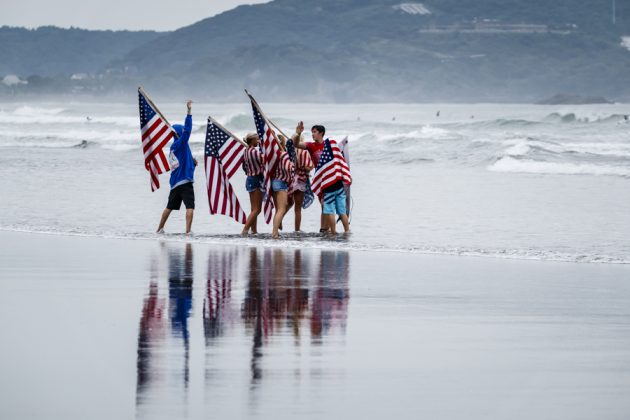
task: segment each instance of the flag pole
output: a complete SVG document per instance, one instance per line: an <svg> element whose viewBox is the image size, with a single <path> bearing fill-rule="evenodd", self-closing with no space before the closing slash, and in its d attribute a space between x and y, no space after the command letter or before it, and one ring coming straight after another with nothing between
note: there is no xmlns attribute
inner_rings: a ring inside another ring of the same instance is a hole
<svg viewBox="0 0 630 420"><path fill-rule="evenodd" d="M250 99L254 104L260 113L267 122L268 122L282 134L287 140L290 139L290 138L268 118L266 116L257 102L253 97L248 91L249 90L245 89L245 92ZM286 151L286 148L282 146L282 144L276 140L276 141L280 147L283 151Z"/></svg>
<svg viewBox="0 0 630 420"><path fill-rule="evenodd" d="M173 132L176 137L178 137L176 132L173 129L171 125L166 118L157 107L155 104L144 90L142 86L141 85L138 89L139 92L144 96L147 101L152 107L160 116L163 120Z"/></svg>
<svg viewBox="0 0 630 420"><path fill-rule="evenodd" d="M232 137L245 146L248 147L248 144L241 139L239 138L230 131L223 126L216 120L211 116L209 115L208 117L208 121L211 122L217 126L222 130L227 133Z"/></svg>

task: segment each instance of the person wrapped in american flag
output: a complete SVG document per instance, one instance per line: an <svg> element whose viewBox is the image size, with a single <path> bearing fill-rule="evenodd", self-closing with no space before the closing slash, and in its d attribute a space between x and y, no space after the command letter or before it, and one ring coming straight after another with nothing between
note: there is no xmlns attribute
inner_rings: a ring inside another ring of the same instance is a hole
<svg viewBox="0 0 630 420"><path fill-rule="evenodd" d="M259 136L255 133L249 133L244 139L248 146L244 153L242 166L246 176L246 190L248 191L250 198L251 211L247 218L246 223L240 235L246 235L251 231L252 234L257 234L257 220L262 208L264 189L264 177L263 173L264 169L262 152L259 147Z"/></svg>
<svg viewBox="0 0 630 420"><path fill-rule="evenodd" d="M309 175L314 166L312 159L309 152L303 149L298 149L293 146L300 143L300 135L294 134L291 139L287 141L287 151L295 165L295 172L292 191L290 191L293 198L295 217L295 231L299 233L301 232L302 209L308 207L313 201L313 194L310 190L310 184ZM305 203L305 198L311 201Z"/></svg>
<svg viewBox="0 0 630 420"><path fill-rule="evenodd" d="M352 180L349 167L336 141L331 139L326 139L323 143L322 151L318 161L313 179L312 189L314 193L321 197L322 203L322 217L325 218L325 225L329 228L332 235L336 235L336 228L335 215L339 216L344 228L345 233L348 233L350 229L348 215L346 205L346 193L343 185L350 185Z"/></svg>
<svg viewBox="0 0 630 420"><path fill-rule="evenodd" d="M159 233L163 233L165 224L172 210L180 210L182 201L186 207L186 234L190 234L195 204L194 187L193 189L195 167L197 166L197 161L193 156L189 145L189 141L192 130L192 101L188 99L187 104L187 113L184 126L178 124L171 126L177 135L170 148L169 162L172 169L170 179L170 184L171 190L169 194L167 206L163 211L157 231Z"/></svg>
<svg viewBox="0 0 630 420"><path fill-rule="evenodd" d="M306 150L309 154L316 169L319 165L320 158L324 150L324 137L326 130L323 125L314 125L311 129L312 142L305 142L301 136L304 129L304 124L301 120L297 125L295 135L294 135L297 140L294 147ZM323 212L324 206L323 196L315 191L314 185L311 185L313 192L319 196L322 211L320 219L320 233L327 233L332 228L327 224L330 218Z"/></svg>
<svg viewBox="0 0 630 420"><path fill-rule="evenodd" d="M273 219L272 238L279 239L279 230L282 224L282 221L289 207L289 193L292 189L295 167L287 152L283 151L280 155L277 163L273 169L271 180L271 185L274 203L276 211ZM283 149L285 149L286 139L283 135L278 135L278 139Z"/></svg>

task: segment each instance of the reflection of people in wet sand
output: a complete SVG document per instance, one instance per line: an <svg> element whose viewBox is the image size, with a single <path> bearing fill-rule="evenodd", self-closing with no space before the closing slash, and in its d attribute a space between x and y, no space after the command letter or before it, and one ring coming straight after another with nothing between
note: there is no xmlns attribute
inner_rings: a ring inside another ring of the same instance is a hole
<svg viewBox="0 0 630 420"><path fill-rule="evenodd" d="M287 298L288 320L291 326L296 345L299 344L300 332L300 328L302 321L305 317L308 308L309 294L308 284L304 284L308 278L308 268L302 258L301 250L294 250L293 261L293 271L291 274L290 285Z"/></svg>
<svg viewBox="0 0 630 420"><path fill-rule="evenodd" d="M140 321L140 325L138 337L137 384L137 390L139 394L150 380L152 351L156 343L163 340L164 330L163 316L165 307L164 299L158 298L158 286L155 281L151 281L148 296L145 298Z"/></svg>
<svg viewBox="0 0 630 420"><path fill-rule="evenodd" d="M242 315L246 328L253 336L252 359L251 363L252 379L255 383L262 378L262 349L272 336L290 333L294 336L296 346L300 345L301 324L305 320L309 306L309 299L312 295L310 324L312 337L319 339L330 331L333 325L341 325L341 331L345 333L345 323L348 300L348 253L322 251L318 281L314 286L314 291L310 294L308 281L311 277L307 266L303 261L300 251L273 250L265 249L261 262L257 249L253 248L250 250L249 275L244 301L242 307Z"/></svg>
<svg viewBox="0 0 630 420"><path fill-rule="evenodd" d="M245 322L246 328L253 333L253 341L251 365L252 377L252 381L258 381L261 377L261 370L259 366L259 361L262 355L262 343L263 339L262 326L263 318L262 313L263 299L263 295L258 257L256 248L251 248L249 258L249 275L245 297L242 308L242 316Z"/></svg>
<svg viewBox="0 0 630 420"><path fill-rule="evenodd" d="M175 390L180 389L183 380L183 390L187 392L189 380L189 319L192 308L193 262L192 244L186 244L183 252L179 247L165 251L164 258L154 260L151 268L152 272L148 295L144 300L138 336L137 385L136 403L139 410L138 418L154 418L152 405L146 403L156 397L154 393L169 387ZM160 279L168 280L168 298L159 296ZM183 368L171 365L179 359L174 355L181 355L183 346ZM167 262L167 267L159 269L161 261ZM165 331L170 323L170 335ZM169 354L167 359L159 356ZM176 383L169 383L173 379Z"/></svg>
<svg viewBox="0 0 630 420"><path fill-rule="evenodd" d="M320 264L318 282L313 294L311 306L311 338L316 342L329 332L333 326L339 326L344 334L345 332L349 294L349 253L342 251L322 251L320 255Z"/></svg>
<svg viewBox="0 0 630 420"><path fill-rule="evenodd" d="M169 310L171 321L171 325L173 333L181 335L187 345L189 336L188 325L188 319L192 306L193 265L192 252L192 245L188 242L186 245L183 261L180 253L174 251L169 254Z"/></svg>
<svg viewBox="0 0 630 420"><path fill-rule="evenodd" d="M236 274L235 271L237 260L236 250L212 250L209 255L208 260L207 286L203 312L204 328L204 333L206 340L206 345L210 345L214 339L222 335L224 331L225 323L230 319L230 309L232 285L232 280Z"/></svg>

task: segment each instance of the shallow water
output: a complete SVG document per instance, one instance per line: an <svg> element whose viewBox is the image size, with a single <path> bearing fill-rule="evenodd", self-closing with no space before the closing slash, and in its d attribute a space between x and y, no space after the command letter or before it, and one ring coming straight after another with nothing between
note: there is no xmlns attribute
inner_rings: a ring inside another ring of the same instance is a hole
<svg viewBox="0 0 630 420"><path fill-rule="evenodd" d="M404 418L625 419L630 407L630 273L628 265L557 263L339 250L257 248L157 241L111 240L0 232L0 330L5 344L0 349L0 418L10 420L28 418L98 419L125 418L154 419L249 418Z"/></svg>
<svg viewBox="0 0 630 420"><path fill-rule="evenodd" d="M626 105L557 106L494 104L398 104L376 105L270 104L262 106L288 133L301 118L307 125L324 122L333 138L349 137L353 179L352 238L333 242L289 236L280 243L262 238L235 238L241 227L229 218L209 215L202 167L196 173L197 210L193 227L198 242L317 248L388 250L416 253L485 256L503 258L610 263L630 263L630 133L625 119ZM162 188L151 194L141 155L136 104L54 103L0 103L0 195L11 202L0 215L0 230L152 239L161 211L168 199L167 176L161 177ZM241 136L254 128L249 105L244 104L194 104L195 131L191 141L193 151L201 161L207 112ZM318 232L319 210L316 205L305 211L302 231ZM243 207L250 209L241 171L231 181ZM183 117L183 105L161 104L162 110L174 122ZM165 230L173 235L183 231L183 214L174 213ZM285 219L285 234L293 231L293 213ZM271 232L261 221L260 232Z"/></svg>

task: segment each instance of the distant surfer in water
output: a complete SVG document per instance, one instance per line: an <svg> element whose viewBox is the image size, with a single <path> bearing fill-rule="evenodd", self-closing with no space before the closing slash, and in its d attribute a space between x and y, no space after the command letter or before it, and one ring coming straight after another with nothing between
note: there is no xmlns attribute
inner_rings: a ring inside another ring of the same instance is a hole
<svg viewBox="0 0 630 420"><path fill-rule="evenodd" d="M189 141L192 130L192 101L188 99L187 104L187 113L184 126L178 124L171 126L176 133L176 137L170 148L169 161L171 168L170 184L171 188L168 199L167 206L163 211L157 231L159 233L163 233L165 224L172 210L179 210L183 201L186 208L186 234L191 234L191 228L195 203L194 190L193 186L194 180L194 173L197 161L193 156L189 145Z"/></svg>

